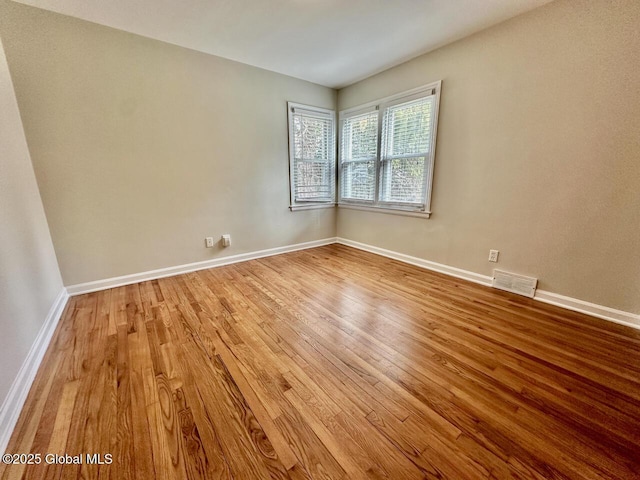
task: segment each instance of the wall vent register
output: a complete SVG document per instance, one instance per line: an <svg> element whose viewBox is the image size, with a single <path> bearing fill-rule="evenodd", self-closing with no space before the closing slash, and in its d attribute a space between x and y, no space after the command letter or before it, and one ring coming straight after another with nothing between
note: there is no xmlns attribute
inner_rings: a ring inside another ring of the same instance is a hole
<svg viewBox="0 0 640 480"><path fill-rule="evenodd" d="M534 297L537 285L537 279L532 277L525 276L507 272L495 269L493 275L492 286L499 289L526 296L530 298Z"/></svg>

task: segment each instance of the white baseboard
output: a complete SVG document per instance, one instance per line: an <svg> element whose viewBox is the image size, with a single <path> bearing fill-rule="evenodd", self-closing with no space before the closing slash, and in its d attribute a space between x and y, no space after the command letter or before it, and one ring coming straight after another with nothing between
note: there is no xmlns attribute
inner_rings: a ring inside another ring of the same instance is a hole
<svg viewBox="0 0 640 480"><path fill-rule="evenodd" d="M542 290L536 290L534 299L539 301L613 322L640 330L640 315L627 312ZM426 260L354 241L338 237L336 243L342 244L397 260L406 263L466 280L486 286L491 286L492 277Z"/></svg>
<svg viewBox="0 0 640 480"><path fill-rule="evenodd" d="M534 299L544 303L550 304L574 311L590 315L599 318L620 324L640 330L640 315L635 314L592 303L585 301L542 290L537 290Z"/></svg>
<svg viewBox="0 0 640 480"><path fill-rule="evenodd" d="M384 249L343 238L337 237L336 243L342 244L390 258L406 263L459 278L483 285L487 286L491 286L492 281L492 277L457 268L404 254Z"/></svg>
<svg viewBox="0 0 640 480"><path fill-rule="evenodd" d="M79 295L155 279L167 277L246 261L295 251L317 247L336 243L336 237L323 239L268 249L229 256L198 262L144 272L68 286L67 290L70 296Z"/></svg>
<svg viewBox="0 0 640 480"><path fill-rule="evenodd" d="M7 395L0 409L0 455L4 453L14 429L35 377L69 297L67 291L63 288L54 302L44 321L42 326Z"/></svg>

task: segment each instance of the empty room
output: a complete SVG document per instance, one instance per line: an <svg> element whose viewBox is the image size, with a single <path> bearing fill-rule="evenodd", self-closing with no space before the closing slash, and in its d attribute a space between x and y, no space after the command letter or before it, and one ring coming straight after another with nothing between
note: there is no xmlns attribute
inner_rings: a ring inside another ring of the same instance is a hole
<svg viewBox="0 0 640 480"><path fill-rule="evenodd" d="M390 479L640 480L640 2L636 0L180 0L0 0L0 480L119 479Z"/></svg>

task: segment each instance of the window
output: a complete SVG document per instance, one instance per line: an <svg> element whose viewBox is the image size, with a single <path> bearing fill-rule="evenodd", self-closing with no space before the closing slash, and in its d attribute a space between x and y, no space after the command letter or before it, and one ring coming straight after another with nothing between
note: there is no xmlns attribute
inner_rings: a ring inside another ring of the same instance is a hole
<svg viewBox="0 0 640 480"><path fill-rule="evenodd" d="M335 187L336 183L335 166L335 111L288 102L290 165L291 210L322 207L323 206L333 206L335 202Z"/></svg>
<svg viewBox="0 0 640 480"><path fill-rule="evenodd" d="M440 86L439 82L434 84L359 107L341 112L340 173L340 205L349 207L385 209L429 216Z"/></svg>
<svg viewBox="0 0 640 480"><path fill-rule="evenodd" d="M342 173L341 194L342 199L373 202L375 194L375 173L378 143L378 111L374 109L370 111L360 111L344 118L342 123L341 160Z"/></svg>

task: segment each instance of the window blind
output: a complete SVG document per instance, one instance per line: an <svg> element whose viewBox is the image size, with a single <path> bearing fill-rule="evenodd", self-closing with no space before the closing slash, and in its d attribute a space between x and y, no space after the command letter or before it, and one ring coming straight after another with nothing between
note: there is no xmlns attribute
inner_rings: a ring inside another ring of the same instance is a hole
<svg viewBox="0 0 640 480"><path fill-rule="evenodd" d="M342 125L341 162L341 198L349 200L374 201L375 191L375 172L378 150L378 111L374 110L369 112L356 114L344 117Z"/></svg>
<svg viewBox="0 0 640 480"><path fill-rule="evenodd" d="M292 197L293 203L318 202L333 202L335 195L335 157L334 118L332 113L295 107L290 107L291 159L291 171Z"/></svg>
<svg viewBox="0 0 640 480"><path fill-rule="evenodd" d="M424 97L390 106L384 109L382 125L380 165L380 202L425 205L425 183L431 168L431 157L430 153L434 111L434 94Z"/></svg>

